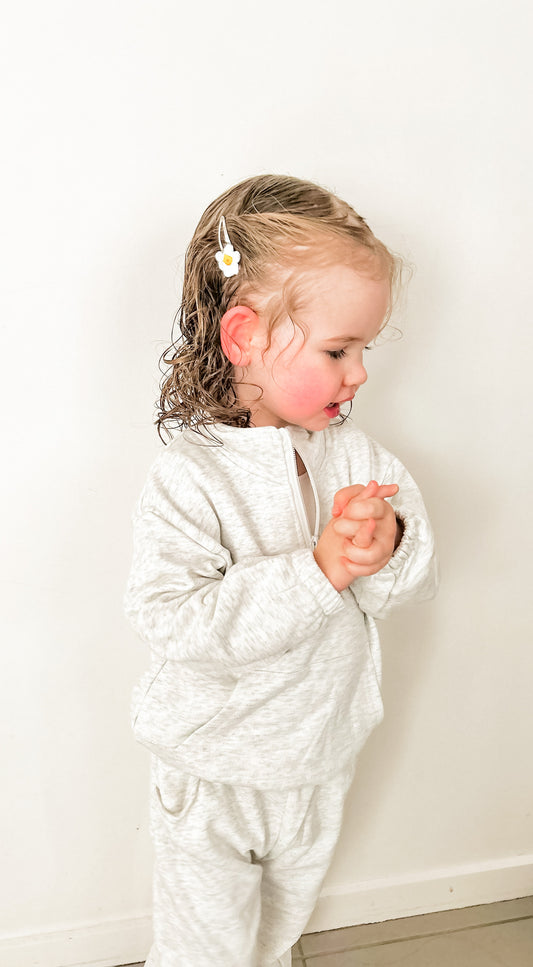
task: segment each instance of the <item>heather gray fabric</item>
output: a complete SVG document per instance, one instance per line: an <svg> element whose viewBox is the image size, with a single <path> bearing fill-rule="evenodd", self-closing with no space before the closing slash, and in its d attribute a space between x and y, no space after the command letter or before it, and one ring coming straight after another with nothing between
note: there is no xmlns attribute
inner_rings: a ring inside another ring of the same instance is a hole
<svg viewBox="0 0 533 967"><path fill-rule="evenodd" d="M216 446L186 430L155 461L135 515L134 558L126 599L127 614L152 651L152 665L134 693L133 720L136 737L154 753L152 829L156 857L154 887L154 943L147 967L288 967L291 951L315 905L340 830L344 798L354 770L356 755L382 716L380 651L375 621L403 601L431 596L437 578L432 534L418 489L401 463L349 422L316 434L297 428L215 428ZM402 540L388 565L375 575L357 580L340 595L315 563L313 548L330 516L334 494L342 487L371 480L399 483L400 493L390 501L405 524ZM311 529L297 476L295 449L306 466L315 505L310 507Z"/></svg>
<svg viewBox="0 0 533 967"><path fill-rule="evenodd" d="M155 849L154 906L154 941L146 967L273 967L290 965L290 948L299 939L314 908L338 838L344 801L353 775L346 773L320 786L263 791L248 787L233 787L184 774L154 758L153 769L152 832Z"/></svg>
<svg viewBox="0 0 533 967"><path fill-rule="evenodd" d="M350 768L369 734L382 718L379 641L375 621L406 600L432 596L436 578L433 538L421 496L412 478L398 460L349 422L315 434L296 427L235 428L218 425L213 432L222 445L215 445L186 430L155 460L135 515L133 564L126 599L127 614L152 651L152 666L134 692L133 720L136 737L169 765L213 782L278 789L323 783ZM342 487L371 480L399 483L400 493L390 501L405 525L402 541L387 566L373 576L357 579L339 595L316 564L312 551L317 538L330 517L334 494ZM294 449L302 456L316 499L316 525L311 535L297 476Z"/></svg>

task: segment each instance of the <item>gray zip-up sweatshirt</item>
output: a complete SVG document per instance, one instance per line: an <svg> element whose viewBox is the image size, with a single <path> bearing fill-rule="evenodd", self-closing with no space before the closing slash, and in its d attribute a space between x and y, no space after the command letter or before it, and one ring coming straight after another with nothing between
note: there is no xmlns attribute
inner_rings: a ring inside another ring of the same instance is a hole
<svg viewBox="0 0 533 967"><path fill-rule="evenodd" d="M136 738L167 762L209 780L265 788L317 784L349 767L383 713L380 689L380 653L375 621L406 600L431 597L437 583L432 533L420 493L402 463L348 421L315 434L296 427L235 428L217 425L212 431L221 444L215 445L186 429L155 459L134 518L134 559L126 596L126 611L137 631L150 644L153 664L134 692L133 721ZM334 494L343 487L372 480L400 485L400 492L390 501L405 527L401 543L388 564L375 575L355 579L350 588L338 594L315 562L312 549L331 515ZM307 468L316 500L315 534L311 534L297 477L295 449Z"/></svg>

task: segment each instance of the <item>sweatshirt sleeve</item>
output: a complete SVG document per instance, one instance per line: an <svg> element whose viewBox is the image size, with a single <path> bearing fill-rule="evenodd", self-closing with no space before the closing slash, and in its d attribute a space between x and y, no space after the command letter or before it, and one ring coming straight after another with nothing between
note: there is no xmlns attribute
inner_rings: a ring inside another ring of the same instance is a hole
<svg viewBox="0 0 533 967"><path fill-rule="evenodd" d="M351 584L350 589L362 611L374 618L385 618L395 606L416 600L421 601L434 597L438 582L438 572L433 535L422 497L414 480L398 459L393 458L380 483L398 483L400 490L390 502L405 527L401 541L387 565L374 575L358 578Z"/></svg>
<svg viewBox="0 0 533 967"><path fill-rule="evenodd" d="M255 556L234 564L229 552L217 539L216 519L208 506L200 503L194 517L180 510L173 501L158 496L157 507L143 500L134 518L134 555L125 601L126 614L137 631L161 657L176 660L211 661L230 666L241 665L272 656L297 647L333 613L345 607L342 599L318 568L311 550L304 549L273 556Z"/></svg>

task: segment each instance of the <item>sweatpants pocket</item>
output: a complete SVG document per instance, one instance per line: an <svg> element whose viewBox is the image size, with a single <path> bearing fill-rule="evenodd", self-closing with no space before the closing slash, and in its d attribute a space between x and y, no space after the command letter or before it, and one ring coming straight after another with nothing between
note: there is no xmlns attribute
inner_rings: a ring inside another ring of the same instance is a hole
<svg viewBox="0 0 533 967"><path fill-rule="evenodd" d="M164 763L160 763L157 770L154 787L156 806L163 811L166 817L175 822L181 820L188 812L195 800L200 782L200 778L180 770L166 767Z"/></svg>

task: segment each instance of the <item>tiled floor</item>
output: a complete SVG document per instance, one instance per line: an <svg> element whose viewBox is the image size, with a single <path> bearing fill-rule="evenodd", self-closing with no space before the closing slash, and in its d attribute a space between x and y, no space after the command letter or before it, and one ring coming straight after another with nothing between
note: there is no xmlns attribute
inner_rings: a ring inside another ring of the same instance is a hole
<svg viewBox="0 0 533 967"><path fill-rule="evenodd" d="M293 949L293 967L407 967L533 967L533 896L526 898L384 922L304 935ZM139 964L128 967L143 967Z"/></svg>

